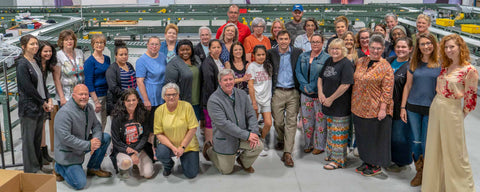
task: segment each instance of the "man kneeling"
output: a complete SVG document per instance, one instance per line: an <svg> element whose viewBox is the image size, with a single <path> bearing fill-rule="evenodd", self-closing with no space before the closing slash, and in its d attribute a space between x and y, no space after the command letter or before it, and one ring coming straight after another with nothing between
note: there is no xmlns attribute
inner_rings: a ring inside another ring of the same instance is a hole
<svg viewBox="0 0 480 192"><path fill-rule="evenodd" d="M263 149L263 144L258 137L259 133L256 115L246 93L242 90L234 88L234 71L230 69L224 69L218 74L219 87L210 97L207 104L207 110L212 120L213 134L213 145L209 142L205 143L203 153L206 160L211 160L216 168L223 174L230 174L233 170L237 151L242 151L236 160L243 169L250 173L254 172L252 165L260 153Z"/></svg>
<svg viewBox="0 0 480 192"><path fill-rule="evenodd" d="M110 135L102 132L102 127L95 115L94 108L88 103L89 97L88 88L83 84L79 84L74 87L72 98L57 112L54 125L55 167L55 174L57 177L57 181L61 181L65 179L67 183L77 190L85 188L86 182L86 176L82 166L85 153L91 151L92 155L87 166L87 175L96 175L100 177L110 177L111 173L99 169L106 152L107 148L110 143ZM93 134L90 136L90 131Z"/></svg>

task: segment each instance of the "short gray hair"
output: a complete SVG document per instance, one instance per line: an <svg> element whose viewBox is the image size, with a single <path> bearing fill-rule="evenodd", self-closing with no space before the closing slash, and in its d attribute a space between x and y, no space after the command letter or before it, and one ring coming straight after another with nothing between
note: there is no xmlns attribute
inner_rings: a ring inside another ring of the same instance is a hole
<svg viewBox="0 0 480 192"><path fill-rule="evenodd" d="M398 21L398 19L397 15L396 15L392 13L387 13L384 18L385 22L387 19L387 18L391 17L396 21Z"/></svg>
<svg viewBox="0 0 480 192"><path fill-rule="evenodd" d="M385 40L383 36L378 34L375 34L371 36L369 40L369 46L370 46L374 43L380 43L384 48L385 44L384 46L385 42Z"/></svg>
<svg viewBox="0 0 480 192"><path fill-rule="evenodd" d="M231 69L221 69L223 70L219 71L218 76L218 81L220 81L222 77L226 76L227 75L233 75L231 76L235 77L234 71Z"/></svg>
<svg viewBox="0 0 480 192"><path fill-rule="evenodd" d="M252 27L259 26L257 25L263 24L263 27L266 28L266 23L264 19L259 17L257 17L254 19L253 20L251 24Z"/></svg>
<svg viewBox="0 0 480 192"><path fill-rule="evenodd" d="M170 82L168 83L162 87L161 97L164 98L165 98L165 93L167 89L176 89L174 90L178 93L176 94L180 94L180 90L178 85L172 82Z"/></svg>
<svg viewBox="0 0 480 192"><path fill-rule="evenodd" d="M203 27L200 27L198 32L199 36L201 35L201 31L203 30L207 30L210 35L212 34L211 29L210 28L206 26L201 26Z"/></svg>

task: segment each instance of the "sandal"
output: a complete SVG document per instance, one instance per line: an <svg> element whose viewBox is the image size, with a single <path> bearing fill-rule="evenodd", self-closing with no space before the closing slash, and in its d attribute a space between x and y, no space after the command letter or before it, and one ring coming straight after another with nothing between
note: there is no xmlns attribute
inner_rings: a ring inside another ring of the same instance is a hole
<svg viewBox="0 0 480 192"><path fill-rule="evenodd" d="M323 168L327 170L334 170L339 168L343 168L343 167L334 162L330 162L330 163L324 166Z"/></svg>
<svg viewBox="0 0 480 192"><path fill-rule="evenodd" d="M313 151L315 149L312 147L310 148L304 149L304 153L309 153Z"/></svg>

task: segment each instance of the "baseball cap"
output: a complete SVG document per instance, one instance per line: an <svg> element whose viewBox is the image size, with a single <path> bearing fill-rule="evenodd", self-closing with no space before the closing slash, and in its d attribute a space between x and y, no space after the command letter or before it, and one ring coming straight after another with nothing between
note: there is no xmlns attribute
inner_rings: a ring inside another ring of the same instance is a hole
<svg viewBox="0 0 480 192"><path fill-rule="evenodd" d="M292 11L298 10L302 12L304 11L303 6L300 4L295 4L293 7Z"/></svg>

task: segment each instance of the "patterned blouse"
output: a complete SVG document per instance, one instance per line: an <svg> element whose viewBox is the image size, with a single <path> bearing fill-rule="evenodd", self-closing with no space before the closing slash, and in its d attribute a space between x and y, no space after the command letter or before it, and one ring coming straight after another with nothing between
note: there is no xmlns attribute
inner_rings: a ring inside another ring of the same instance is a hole
<svg viewBox="0 0 480 192"><path fill-rule="evenodd" d="M60 82L61 82L64 95L67 101L72 97L73 89L76 85L84 83L84 67L83 69L84 61L83 52L79 49L74 49L75 55L75 59L73 60L69 59L63 51L64 50L57 51L57 61L58 61L56 65L61 67L61 75ZM56 96L56 100L60 101L59 95L57 92Z"/></svg>
<svg viewBox="0 0 480 192"><path fill-rule="evenodd" d="M469 64L456 69L448 74L447 73L448 68L442 68L440 74L437 79L437 89L436 87L437 94L440 94L447 98L455 99L459 99L464 98L463 110L465 114L475 109L476 104L477 96L478 73L475 67Z"/></svg>
<svg viewBox="0 0 480 192"><path fill-rule="evenodd" d="M351 111L356 115L363 118L376 118L380 109L380 103L386 103L386 114L393 116L393 95L394 77L393 70L388 62L382 58L377 62L373 63L372 67L367 67L370 61L370 57L361 57L356 64L356 69L354 75L354 83L353 87Z"/></svg>

